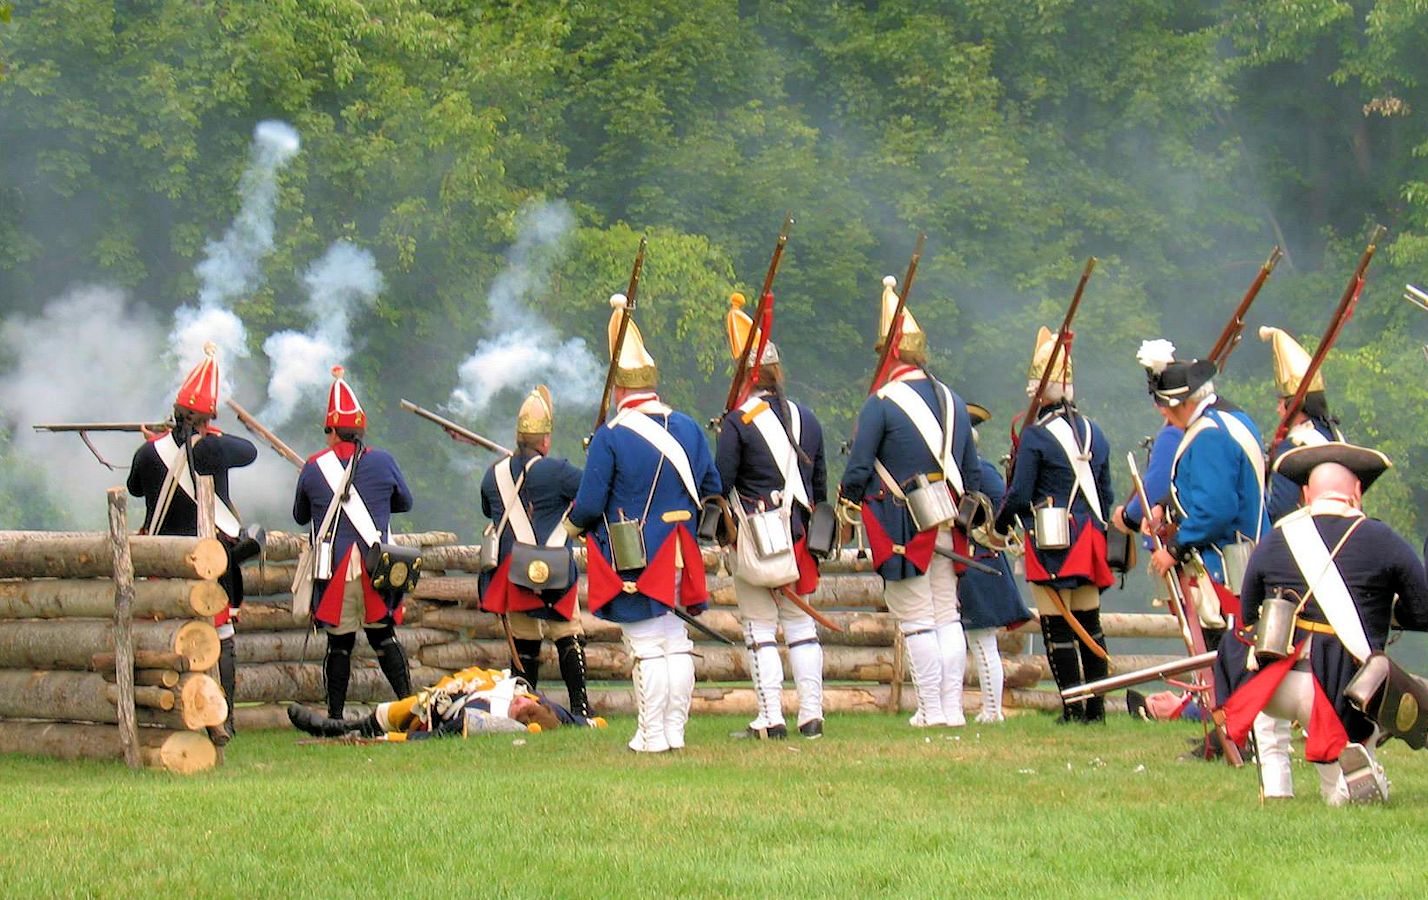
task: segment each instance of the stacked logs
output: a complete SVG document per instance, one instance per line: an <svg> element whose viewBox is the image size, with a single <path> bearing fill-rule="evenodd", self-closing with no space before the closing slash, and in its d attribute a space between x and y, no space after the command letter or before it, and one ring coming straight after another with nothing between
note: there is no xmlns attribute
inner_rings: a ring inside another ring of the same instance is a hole
<svg viewBox="0 0 1428 900"><path fill-rule="evenodd" d="M228 706L216 681L206 673L218 663L219 639L210 619L227 605L226 593L216 580L226 568L226 552L215 539L171 537L131 537L127 552L132 562L132 593L127 602L131 621L116 622L115 550L107 533L0 532L0 752L24 752L72 758L125 758L123 733L124 709L117 660L132 658L132 707L137 728L137 761L146 767L188 773L214 767L220 756L203 729L224 723ZM131 573L126 570L122 580L128 589ZM121 627L132 636L125 642Z"/></svg>

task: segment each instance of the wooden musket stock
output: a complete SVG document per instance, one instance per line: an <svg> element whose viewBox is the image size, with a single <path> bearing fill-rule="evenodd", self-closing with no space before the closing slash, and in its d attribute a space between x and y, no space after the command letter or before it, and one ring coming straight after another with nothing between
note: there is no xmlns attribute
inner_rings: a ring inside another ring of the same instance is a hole
<svg viewBox="0 0 1428 900"><path fill-rule="evenodd" d="M465 439L483 448L505 456L512 456L512 451L492 441L437 414L402 398L400 402L401 408L438 425L449 433Z"/></svg>
<svg viewBox="0 0 1428 900"><path fill-rule="evenodd" d="M230 399L226 403L234 412L240 423L252 433L267 442L273 450L300 469L305 465L305 460L289 446L259 422L243 407L234 400Z"/></svg>
<svg viewBox="0 0 1428 900"><path fill-rule="evenodd" d="M607 416L620 355L632 316L636 306L636 297L647 245L647 238L642 235L625 296L627 301L623 309L614 345L611 349L611 357L592 434L604 424Z"/></svg>
<svg viewBox="0 0 1428 900"><path fill-rule="evenodd" d="M1223 371L1230 355L1238 347L1245 324L1245 316L1267 279L1283 256L1281 248L1276 245L1248 289L1206 358L1215 363L1218 371Z"/></svg>

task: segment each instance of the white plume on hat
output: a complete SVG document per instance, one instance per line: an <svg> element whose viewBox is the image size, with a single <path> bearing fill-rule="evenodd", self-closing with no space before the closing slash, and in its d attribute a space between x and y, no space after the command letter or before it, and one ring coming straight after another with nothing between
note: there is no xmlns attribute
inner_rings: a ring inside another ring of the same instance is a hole
<svg viewBox="0 0 1428 900"><path fill-rule="evenodd" d="M1175 360L1176 347L1173 343L1164 339L1144 340L1137 353L1137 361L1145 368L1157 375L1161 374L1168 365Z"/></svg>

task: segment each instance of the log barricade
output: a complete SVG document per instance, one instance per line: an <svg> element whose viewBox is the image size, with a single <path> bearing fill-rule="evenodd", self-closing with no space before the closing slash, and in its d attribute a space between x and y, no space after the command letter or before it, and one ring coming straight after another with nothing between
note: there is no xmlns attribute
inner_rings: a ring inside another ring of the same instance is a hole
<svg viewBox="0 0 1428 900"><path fill-rule="evenodd" d="M97 534L0 531L0 751L117 758L121 750L115 727L112 563ZM227 602L207 542L195 538L133 538L133 689L142 764L181 772L210 767L222 758L202 730L226 703L213 678L219 643L209 618ZM263 558L249 562L243 571L247 600L235 625L237 728L287 727L286 703L324 703L322 667L326 638L291 608L290 584L305 536L271 531ZM479 548L444 532L425 532L396 538L423 547L423 572L418 588L405 600L405 622L396 630L409 658L413 685L425 685L466 666L510 667L500 620L477 609ZM825 648L825 707L829 712L888 711L895 698L903 709L913 704L913 690L893 691L897 625L883 604L882 585L865 555L846 551L823 564L821 586L808 600L843 630L818 629ZM712 601L700 622L736 644L725 646L696 633L696 713L753 714L755 707L731 581L713 551L704 550ZM592 700L598 711L614 714L634 712L629 683L631 661L616 625L583 613ZM1043 654L1030 652L1036 621L997 636L1006 672L1004 702L1010 708L1053 709L1060 705ZM369 646L359 635L349 690L349 714L393 696ZM1170 615L1103 613L1102 628L1112 642L1120 638L1179 639ZM564 696L553 648L548 642L543 651L539 685L558 699ZM1128 671L1168 657L1160 655L1113 655L1113 671ZM969 712L977 710L976 666L968 665L966 704ZM792 689L785 691L785 708L797 706Z"/></svg>
<svg viewBox="0 0 1428 900"><path fill-rule="evenodd" d="M112 540L109 533L0 532L0 752L30 753L65 758L127 759L131 765L187 774L214 767L223 757L206 730L225 722L229 704L212 673L219 656L219 638L211 618L227 606L227 594L217 580L226 571L227 553L216 539L125 535L121 492L110 497Z"/></svg>

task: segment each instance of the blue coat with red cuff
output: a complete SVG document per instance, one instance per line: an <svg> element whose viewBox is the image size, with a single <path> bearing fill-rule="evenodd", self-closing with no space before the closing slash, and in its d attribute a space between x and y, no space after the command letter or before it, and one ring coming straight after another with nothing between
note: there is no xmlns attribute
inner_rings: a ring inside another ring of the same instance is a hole
<svg viewBox="0 0 1428 900"><path fill-rule="evenodd" d="M650 442L625 426L616 426L618 412L592 436L586 465L569 519L587 533L588 604L593 615L615 622L641 621L663 615L676 604L700 611L708 601L702 559L694 534L699 508L674 468ZM702 429L690 416L670 410L649 393L628 398L624 406L645 409L656 424L664 427L686 452L697 491L701 497L724 492ZM640 520L648 502L649 510L642 528L647 566L615 572L613 568L607 524L623 518ZM677 578L676 553L683 557L684 578ZM625 582L636 587L632 592L624 589Z"/></svg>
<svg viewBox="0 0 1428 900"><path fill-rule="evenodd" d="M515 456L500 460L487 470L480 488L482 513L494 524L499 524L505 514L505 507L496 479L496 467L505 466L511 471L512 480L519 482L522 471L527 471L520 489L537 542L543 544L552 533L561 528L561 520L576 496L581 480L581 470L564 459L540 456L523 450ZM569 621L575 613L578 575L573 555L569 562L569 588L565 590L533 592L510 583L506 576L511 551L516 539L508 524L499 537L498 567L494 572L481 574L482 609L493 613L524 612L535 618Z"/></svg>
<svg viewBox="0 0 1428 900"><path fill-rule="evenodd" d="M865 400L858 417L852 449L839 490L842 498L861 505L877 572L888 582L919 577L926 572L933 553L936 531L917 532L905 503L889 493L873 465L879 459L904 492L912 487L915 475L940 473L941 466L909 416L894 401L874 394ZM951 391L953 432L952 455L962 475L964 491L980 490L981 476L969 418L964 401ZM928 406L938 421L942 421L941 402L931 377L916 377L920 370L914 370L910 379L906 368L894 377L905 380Z"/></svg>
<svg viewBox="0 0 1428 900"><path fill-rule="evenodd" d="M1034 505L1042 505L1049 496L1056 507L1069 508L1071 521L1071 547L1060 550L1039 549L1029 540L1025 560L1028 581L1058 590L1093 585L1103 590L1116 580L1107 563L1105 525L1113 495L1110 473L1110 446L1099 426L1062 402L1044 408L1036 421L1021 431L1012 480L996 520L996 529L1006 532L1019 517L1029 526ZM1096 517L1081 490L1072 495L1076 475L1065 450L1048 429L1054 417L1068 421L1079 445L1083 441L1087 422L1090 426L1090 468L1100 504Z"/></svg>
<svg viewBox="0 0 1428 900"><path fill-rule="evenodd" d="M716 452L718 473L726 491L732 488L737 494L746 512L756 511L760 501L767 510L777 507L771 495L784 489L781 461L775 460L767 443L752 418L736 409L726 413L720 428ZM787 401L790 407L796 407L800 424L798 445L802 452L798 465L806 496L813 505L827 500L826 465L821 425L810 409L793 401ZM807 551L804 541L810 510L794 503L791 529L799 564L800 578L794 590L806 595L816 589L818 578L817 563ZM785 410L771 392L765 391L755 395L766 402L787 434L791 434Z"/></svg>
<svg viewBox="0 0 1428 900"><path fill-rule="evenodd" d="M384 450L367 446L358 463L352 486L353 492L360 496L376 527L384 535L389 532L391 515L412 510L413 497L394 458ZM350 553L356 552L362 565L362 580L366 602L365 622L371 625L391 617L399 623L401 592L375 591L364 567L367 547L346 515L339 513L333 543L333 573L344 573ZM294 520L300 525L320 526L334 497L333 491L317 465L318 453L309 458L299 476L293 510ZM315 581L315 620L322 625L337 625L340 617L344 579L334 578L330 581ZM345 467L350 465L356 446L350 442L340 442L332 450Z"/></svg>

